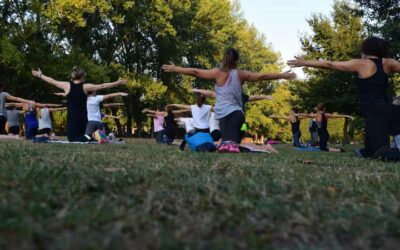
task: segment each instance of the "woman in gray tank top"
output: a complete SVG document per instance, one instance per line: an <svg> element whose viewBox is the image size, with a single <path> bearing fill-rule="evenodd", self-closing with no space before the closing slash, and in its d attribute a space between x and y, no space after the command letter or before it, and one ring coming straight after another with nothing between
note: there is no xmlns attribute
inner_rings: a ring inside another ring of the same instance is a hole
<svg viewBox="0 0 400 250"><path fill-rule="evenodd" d="M245 81L253 82L266 80L287 79L292 79L297 76L293 73L288 72L280 73L255 73L247 71L238 70L237 66L239 58L239 54L235 49L231 48L225 51L221 67L210 70L191 68L185 68L172 65L163 65L163 71L188 75L208 80L213 80L216 82L215 87L216 98L215 113L215 118L219 120L222 137L222 142L218 149L219 152L239 153L240 135L240 130L244 120L242 97L243 90L242 86Z"/></svg>

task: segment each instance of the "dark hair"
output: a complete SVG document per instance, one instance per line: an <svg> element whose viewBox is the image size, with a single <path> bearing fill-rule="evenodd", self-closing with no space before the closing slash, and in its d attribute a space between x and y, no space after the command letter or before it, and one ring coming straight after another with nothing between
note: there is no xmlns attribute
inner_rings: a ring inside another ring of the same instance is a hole
<svg viewBox="0 0 400 250"><path fill-rule="evenodd" d="M318 111L324 111L326 108L324 104L322 103L318 103L320 104L316 105L315 109Z"/></svg>
<svg viewBox="0 0 400 250"><path fill-rule="evenodd" d="M71 74L71 79L72 81L77 80L81 80L83 82L86 77L86 72L81 68L77 66L75 66L74 65L73 70Z"/></svg>
<svg viewBox="0 0 400 250"><path fill-rule="evenodd" d="M294 113L298 113L298 108L294 107L291 109Z"/></svg>
<svg viewBox="0 0 400 250"><path fill-rule="evenodd" d="M29 93L28 100L36 101L35 100L35 95L36 94L32 93L30 95Z"/></svg>
<svg viewBox="0 0 400 250"><path fill-rule="evenodd" d="M230 48L226 50L224 54L222 64L221 66L222 70L227 71L234 69L237 67L237 63L239 59L239 54L237 50L233 48Z"/></svg>
<svg viewBox="0 0 400 250"><path fill-rule="evenodd" d="M363 42L361 46L361 52L366 55L379 57L380 58L388 58L389 56L389 47L388 43L384 40L380 38L376 37L367 37Z"/></svg>
<svg viewBox="0 0 400 250"><path fill-rule="evenodd" d="M202 94L198 93L197 96L197 103L198 107L203 107L201 106L205 103L206 99L206 96Z"/></svg>

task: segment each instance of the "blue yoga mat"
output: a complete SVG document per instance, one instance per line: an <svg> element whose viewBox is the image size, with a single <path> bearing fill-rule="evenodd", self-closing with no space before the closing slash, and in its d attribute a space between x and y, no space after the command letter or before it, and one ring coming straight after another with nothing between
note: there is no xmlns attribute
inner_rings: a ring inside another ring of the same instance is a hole
<svg viewBox="0 0 400 250"><path fill-rule="evenodd" d="M322 151L318 148L314 147L300 147L296 148L297 151L306 152L320 152Z"/></svg>

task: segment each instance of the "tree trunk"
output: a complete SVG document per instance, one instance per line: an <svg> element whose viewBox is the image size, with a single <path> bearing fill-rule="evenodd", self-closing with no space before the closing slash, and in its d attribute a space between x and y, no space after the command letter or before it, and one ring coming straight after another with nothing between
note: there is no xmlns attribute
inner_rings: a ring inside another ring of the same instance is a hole
<svg viewBox="0 0 400 250"><path fill-rule="evenodd" d="M349 123L349 119L345 118L345 120L343 130L343 137L342 144L345 145L349 144L349 138L348 129Z"/></svg>
<svg viewBox="0 0 400 250"><path fill-rule="evenodd" d="M115 123L117 127L117 136L120 137L122 136L123 132L121 124L119 119L114 119ZM113 116L117 116L117 109L113 108L111 108L111 111Z"/></svg>

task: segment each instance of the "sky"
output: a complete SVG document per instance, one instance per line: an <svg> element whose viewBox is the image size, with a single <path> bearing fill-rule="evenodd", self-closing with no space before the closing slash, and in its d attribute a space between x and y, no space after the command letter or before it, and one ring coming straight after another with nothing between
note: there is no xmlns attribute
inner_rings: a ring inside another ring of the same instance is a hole
<svg viewBox="0 0 400 250"><path fill-rule="evenodd" d="M300 36L305 33L311 34L311 30L306 21L313 13L321 13L326 15L330 15L334 1L335 0L240 0L241 5L245 19L250 23L254 24L257 29L266 36L266 42L271 43L274 50L279 52L284 62L291 59L296 55L301 54ZM296 72L300 78L304 78L304 74L301 69L297 69Z"/></svg>

